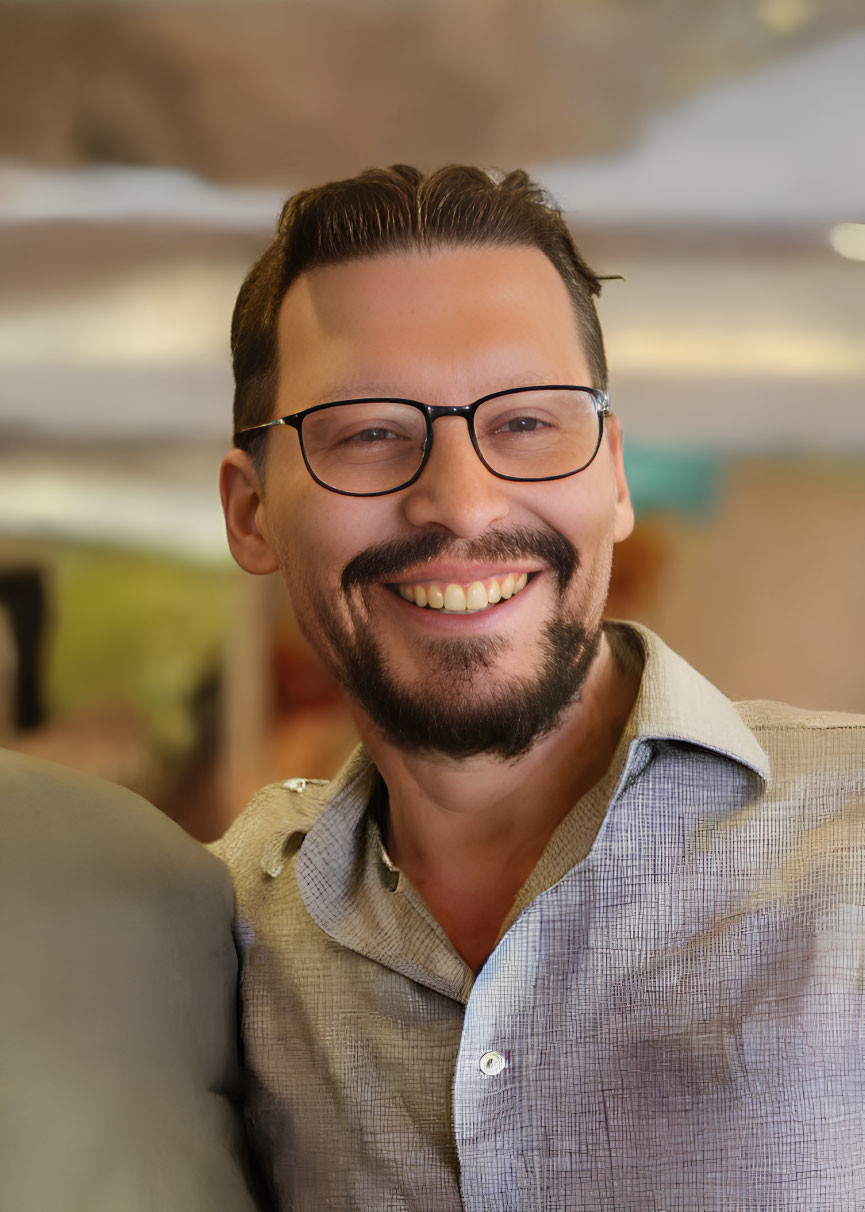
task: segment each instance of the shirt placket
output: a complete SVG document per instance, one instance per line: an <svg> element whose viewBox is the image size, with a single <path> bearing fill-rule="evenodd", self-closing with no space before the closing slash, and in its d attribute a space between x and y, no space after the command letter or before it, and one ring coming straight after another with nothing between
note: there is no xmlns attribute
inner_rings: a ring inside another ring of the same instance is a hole
<svg viewBox="0 0 865 1212"><path fill-rule="evenodd" d="M533 979L530 961L537 948L538 915L526 913L502 939L477 978L467 1003L454 1080L454 1129L460 1164L462 1196L467 1212L486 1212L493 1207L502 1212L525 1212L534 1206L532 1168L531 1109L522 1105L521 1090L525 1088L521 1068L526 1061L522 1038L530 1020Z"/></svg>

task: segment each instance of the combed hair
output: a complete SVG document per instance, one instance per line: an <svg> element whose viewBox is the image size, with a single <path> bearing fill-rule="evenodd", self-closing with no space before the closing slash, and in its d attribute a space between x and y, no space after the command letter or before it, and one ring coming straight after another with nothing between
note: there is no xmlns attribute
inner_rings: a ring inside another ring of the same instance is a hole
<svg viewBox="0 0 865 1212"><path fill-rule="evenodd" d="M234 432L269 421L275 404L278 373L278 320L281 303L291 284L308 269L391 253L459 246L505 246L536 247L551 260L569 291L594 387L606 388L607 374L603 340L594 302L602 283L581 257L560 211L551 199L523 170L497 175L471 166L447 166L427 175L412 166L398 165L301 191L290 198L283 207L275 235L242 284L233 313L231 339L235 383Z"/></svg>

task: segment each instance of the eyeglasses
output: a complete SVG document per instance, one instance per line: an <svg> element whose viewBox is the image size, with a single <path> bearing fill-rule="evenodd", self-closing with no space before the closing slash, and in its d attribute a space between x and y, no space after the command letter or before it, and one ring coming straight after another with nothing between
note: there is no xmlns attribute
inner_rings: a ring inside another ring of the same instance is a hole
<svg viewBox="0 0 865 1212"><path fill-rule="evenodd" d="M417 480L429 459L433 438L433 422L442 417L465 417L474 449L486 469L501 479L517 481L545 481L569 477L589 467L602 441L604 417L611 411L607 392L583 386L554 385L518 388L496 392L463 406L435 406L401 398L366 398L325 403L234 433L235 445L249 449L251 437L277 426L290 426L298 432L302 455L309 473L320 486L338 494L354 496L380 496L399 491Z"/></svg>

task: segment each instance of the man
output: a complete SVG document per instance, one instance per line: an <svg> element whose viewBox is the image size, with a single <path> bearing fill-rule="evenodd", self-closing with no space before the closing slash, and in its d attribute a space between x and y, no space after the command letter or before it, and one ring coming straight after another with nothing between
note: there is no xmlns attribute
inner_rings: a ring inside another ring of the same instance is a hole
<svg viewBox="0 0 865 1212"><path fill-rule="evenodd" d="M255 1212L246 1172L242 1124L235 1102L238 1093L235 990L237 964L231 931L234 896L224 869L160 812L131 792L30 757L0 750L0 1167L0 1209L15 1212Z"/></svg>
<svg viewBox="0 0 865 1212"><path fill-rule="evenodd" d="M221 486L232 554L249 573L282 572L303 632L345 686L364 746L331 785L292 780L259 793L220 845L239 890L245 1056L255 1082L247 1109L254 1145L281 1208L670 1210L865 1208L863 1003L862 720L729 701L645 629L602 622L613 548L633 527L618 421L609 413L603 345L593 302L600 283L581 259L559 214L526 176L452 167L430 175L399 167L301 193L287 203L275 239L245 281L233 316L237 444L223 464Z"/></svg>

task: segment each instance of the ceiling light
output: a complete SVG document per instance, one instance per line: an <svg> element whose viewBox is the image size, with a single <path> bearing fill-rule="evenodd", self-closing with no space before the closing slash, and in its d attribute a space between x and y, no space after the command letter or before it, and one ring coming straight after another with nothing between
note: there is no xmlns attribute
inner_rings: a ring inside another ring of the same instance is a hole
<svg viewBox="0 0 865 1212"><path fill-rule="evenodd" d="M761 0L757 7L757 15L764 25L774 33L780 36L791 34L812 20L815 15L815 0Z"/></svg>
<svg viewBox="0 0 865 1212"><path fill-rule="evenodd" d="M833 248L840 256L853 260L865 261L865 223L848 223L836 224L829 233L829 241Z"/></svg>

